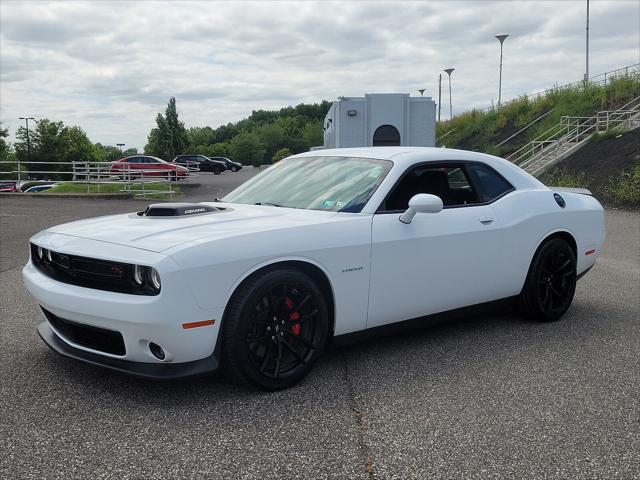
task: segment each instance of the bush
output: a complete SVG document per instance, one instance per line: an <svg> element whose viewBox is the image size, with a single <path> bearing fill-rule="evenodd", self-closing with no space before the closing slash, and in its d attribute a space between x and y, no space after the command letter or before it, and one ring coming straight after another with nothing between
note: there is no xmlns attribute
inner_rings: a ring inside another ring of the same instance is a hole
<svg viewBox="0 0 640 480"><path fill-rule="evenodd" d="M640 164L637 164L632 172L624 172L615 177L611 177L608 184L604 189L605 194L609 197L616 203L631 206L636 206L640 205Z"/></svg>
<svg viewBox="0 0 640 480"><path fill-rule="evenodd" d="M623 134L624 132L617 128L611 128L611 129L601 132L594 133L590 139L590 142L597 142L610 139L615 138Z"/></svg>
<svg viewBox="0 0 640 480"><path fill-rule="evenodd" d="M539 178L546 186L559 187L584 188L590 183L584 171L579 174L572 174L561 168L556 168L547 171Z"/></svg>
<svg viewBox="0 0 640 480"><path fill-rule="evenodd" d="M277 150L273 156L272 161L272 163L276 163L278 161L291 155L291 151L287 148L282 148L278 150Z"/></svg>

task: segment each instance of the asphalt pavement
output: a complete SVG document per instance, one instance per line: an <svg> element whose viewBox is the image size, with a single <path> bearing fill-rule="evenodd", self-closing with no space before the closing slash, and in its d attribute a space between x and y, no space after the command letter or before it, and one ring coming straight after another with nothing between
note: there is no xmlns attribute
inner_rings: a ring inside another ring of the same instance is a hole
<svg viewBox="0 0 640 480"><path fill-rule="evenodd" d="M437 479L540 478L548 479L640 478L640 217L637 212L607 211L608 242L595 268L579 282L573 306L561 321L543 325L522 320L507 312L498 312L354 345L329 352L301 384L283 392L267 393L242 390L220 377L165 383L141 381L58 357L41 342L35 330L41 318L37 306L22 286L20 270L27 258L27 238L41 229L69 220L142 209L149 202L137 201L0 197L0 479L238 478ZM229 173L205 179L203 186L189 190L189 199L204 200L226 192L255 172L249 168L236 175Z"/></svg>

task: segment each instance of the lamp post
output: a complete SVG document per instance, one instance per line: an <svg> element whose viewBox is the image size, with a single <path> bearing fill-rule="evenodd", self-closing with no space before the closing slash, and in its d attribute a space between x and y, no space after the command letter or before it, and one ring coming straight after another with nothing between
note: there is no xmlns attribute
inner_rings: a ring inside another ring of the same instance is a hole
<svg viewBox="0 0 640 480"><path fill-rule="evenodd" d="M30 160L30 149L29 128L29 120L31 120L35 121L35 117L19 117L20 120L24 120L25 122L26 128L26 132L27 152L27 157L28 163Z"/></svg>
<svg viewBox="0 0 640 480"><path fill-rule="evenodd" d="M123 151L125 144L123 143L117 143L116 146L119 147L122 155Z"/></svg>
<svg viewBox="0 0 640 480"><path fill-rule="evenodd" d="M506 34L503 34L499 35L495 35L495 37L500 43L500 55L499 78L499 89L498 104L498 108L500 107L501 103L501 89L502 77L503 55L503 46L504 40L510 35Z"/></svg>
<svg viewBox="0 0 640 480"><path fill-rule="evenodd" d="M585 69L586 67L584 81L585 79L585 85L588 81L589 77L589 0L587 0L586 11L586 64Z"/></svg>
<svg viewBox="0 0 640 480"><path fill-rule="evenodd" d="M455 68L448 68L443 70L448 74L449 84L449 88L450 106L450 120L453 116L452 111L452 102L451 83L451 75Z"/></svg>
<svg viewBox="0 0 640 480"><path fill-rule="evenodd" d="M424 92L426 89L422 88L424 89L418 89L418 91L421 95L421 97L423 96Z"/></svg>
<svg viewBox="0 0 640 480"><path fill-rule="evenodd" d="M441 83L442 77L440 72L438 82L438 123L440 122L441 114Z"/></svg>

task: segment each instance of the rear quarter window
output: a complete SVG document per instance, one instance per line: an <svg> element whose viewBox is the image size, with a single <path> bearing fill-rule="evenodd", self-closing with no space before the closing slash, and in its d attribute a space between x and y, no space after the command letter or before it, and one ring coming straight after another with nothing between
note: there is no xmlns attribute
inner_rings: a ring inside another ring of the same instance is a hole
<svg viewBox="0 0 640 480"><path fill-rule="evenodd" d="M482 164L468 164L468 170L472 176L474 181L479 199L480 203L485 203L490 202L515 189L508 181L492 168Z"/></svg>

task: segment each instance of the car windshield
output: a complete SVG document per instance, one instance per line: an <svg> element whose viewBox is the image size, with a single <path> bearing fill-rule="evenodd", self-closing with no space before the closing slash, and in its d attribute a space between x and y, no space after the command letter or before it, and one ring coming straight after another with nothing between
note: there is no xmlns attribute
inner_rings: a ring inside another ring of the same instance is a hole
<svg viewBox="0 0 640 480"><path fill-rule="evenodd" d="M303 157L282 160L240 186L222 199L226 202L248 204L260 204L305 209L348 212L360 212L392 167L392 161L360 158L340 157Z"/></svg>

